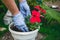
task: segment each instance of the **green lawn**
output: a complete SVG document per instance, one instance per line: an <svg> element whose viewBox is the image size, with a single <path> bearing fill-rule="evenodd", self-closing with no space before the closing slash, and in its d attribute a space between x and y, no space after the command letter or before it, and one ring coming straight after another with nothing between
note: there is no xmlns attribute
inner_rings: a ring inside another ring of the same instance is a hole
<svg viewBox="0 0 60 40"><path fill-rule="evenodd" d="M39 32L40 32L47 35L46 39L44 40L60 40L60 25L58 24L56 24L52 26L46 26L44 27L42 26Z"/></svg>

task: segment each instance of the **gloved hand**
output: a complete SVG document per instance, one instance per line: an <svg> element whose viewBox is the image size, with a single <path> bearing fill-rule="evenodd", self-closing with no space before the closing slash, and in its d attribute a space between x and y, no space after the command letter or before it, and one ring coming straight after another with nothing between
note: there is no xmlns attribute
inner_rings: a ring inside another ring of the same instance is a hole
<svg viewBox="0 0 60 40"><path fill-rule="evenodd" d="M31 15L29 6L28 5L26 0L23 0L23 2L20 2L19 6L20 4L20 11L23 15L25 17L29 16L30 15Z"/></svg>
<svg viewBox="0 0 60 40"><path fill-rule="evenodd" d="M13 16L13 20L14 24L16 27L17 28L19 29L17 30L22 30L24 32L28 32L29 31L27 26L26 25L24 21L24 18L22 14L20 13L16 14L18 15Z"/></svg>

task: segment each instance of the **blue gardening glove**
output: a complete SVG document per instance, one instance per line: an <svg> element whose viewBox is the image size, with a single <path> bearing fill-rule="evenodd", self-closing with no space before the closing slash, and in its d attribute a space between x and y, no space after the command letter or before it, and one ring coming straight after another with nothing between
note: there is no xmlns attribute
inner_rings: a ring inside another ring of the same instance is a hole
<svg viewBox="0 0 60 40"><path fill-rule="evenodd" d="M19 4L20 6L20 11L23 15L25 17L29 16L30 15L31 15L29 6L28 5L26 0L22 0L24 1Z"/></svg>
<svg viewBox="0 0 60 40"><path fill-rule="evenodd" d="M17 27L19 31L20 30L24 32L28 32L29 31L27 26L26 25L24 21L24 17L23 16L21 13L16 14L18 15L13 16L13 20L14 24L16 27L16 29Z"/></svg>

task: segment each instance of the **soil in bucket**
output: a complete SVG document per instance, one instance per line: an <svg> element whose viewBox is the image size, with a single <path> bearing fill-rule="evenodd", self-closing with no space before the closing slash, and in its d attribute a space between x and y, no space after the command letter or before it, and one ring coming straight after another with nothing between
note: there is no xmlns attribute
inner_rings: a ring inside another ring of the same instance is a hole
<svg viewBox="0 0 60 40"><path fill-rule="evenodd" d="M13 31L22 32L22 30L18 30L18 28L15 28L17 27L13 25L10 27ZM33 31L31 30L29 29L29 31Z"/></svg>

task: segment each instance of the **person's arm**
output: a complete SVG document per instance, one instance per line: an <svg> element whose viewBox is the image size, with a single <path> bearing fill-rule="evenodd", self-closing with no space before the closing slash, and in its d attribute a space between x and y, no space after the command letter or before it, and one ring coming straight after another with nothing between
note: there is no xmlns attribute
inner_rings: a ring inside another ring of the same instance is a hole
<svg viewBox="0 0 60 40"><path fill-rule="evenodd" d="M11 12L13 15L17 15L15 14L19 13L19 11L14 1L15 0L2 0L3 2L6 6Z"/></svg>
<svg viewBox="0 0 60 40"><path fill-rule="evenodd" d="M14 24L16 27L16 29L17 27L19 31L20 30L24 32L28 32L29 31L27 26L26 25L24 21L24 17L22 16L21 11L20 13L16 5L14 0L2 0L3 2L10 11L12 13L13 17L12 19L13 19Z"/></svg>
<svg viewBox="0 0 60 40"><path fill-rule="evenodd" d="M19 2L23 2L27 0L19 0Z"/></svg>

